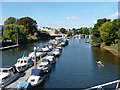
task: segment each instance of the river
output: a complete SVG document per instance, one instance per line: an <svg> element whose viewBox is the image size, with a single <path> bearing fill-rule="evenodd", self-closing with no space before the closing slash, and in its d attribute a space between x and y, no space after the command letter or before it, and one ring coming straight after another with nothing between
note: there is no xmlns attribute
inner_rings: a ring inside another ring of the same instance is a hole
<svg viewBox="0 0 120 90"><path fill-rule="evenodd" d="M118 65L118 58L107 51L103 49L93 47L92 48L90 44L87 43L86 44L84 39L81 39L80 41L77 39L70 39L69 41L69 45L63 48L63 50L60 56L60 57L57 58L57 62L56 63L53 67L52 71L46 76L48 76L42 84L37 87L36 86L36 90L40 88L40 87L45 88L88 88L97 85L101 84L118 79L118 70L119 72ZM22 57L23 53L25 55L27 55L32 51L34 46L41 47L49 42L48 40L44 41L40 41L38 42L21 45L20 47L2 51L2 64L3 66L14 65L16 62L18 58ZM104 63L104 67L100 67L96 64L96 60L97 60L99 59ZM110 86L108 87L110 88L114 86L114 85Z"/></svg>

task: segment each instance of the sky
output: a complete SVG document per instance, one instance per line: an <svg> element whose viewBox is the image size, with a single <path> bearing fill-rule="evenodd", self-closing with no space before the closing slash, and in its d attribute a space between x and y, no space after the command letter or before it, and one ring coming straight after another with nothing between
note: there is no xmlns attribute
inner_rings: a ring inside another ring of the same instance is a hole
<svg viewBox="0 0 120 90"><path fill-rule="evenodd" d="M38 26L44 27L59 28L63 28L61 27L68 28L72 28L89 27L93 27L96 22L97 19L108 18L113 19L117 18L118 14L118 2L2 2L2 24L4 24L4 22L7 18L12 17L18 18L18 19L22 17L27 17L27 16L32 18L37 21Z"/></svg>

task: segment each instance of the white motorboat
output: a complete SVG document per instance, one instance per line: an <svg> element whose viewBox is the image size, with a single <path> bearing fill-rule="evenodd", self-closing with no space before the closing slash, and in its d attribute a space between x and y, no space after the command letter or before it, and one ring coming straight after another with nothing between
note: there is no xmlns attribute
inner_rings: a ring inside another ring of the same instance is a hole
<svg viewBox="0 0 120 90"><path fill-rule="evenodd" d="M61 46L65 46L65 42L61 42Z"/></svg>
<svg viewBox="0 0 120 90"><path fill-rule="evenodd" d="M56 49L52 52L56 55L54 56L59 56L61 52L59 49Z"/></svg>
<svg viewBox="0 0 120 90"><path fill-rule="evenodd" d="M32 69L31 76L28 77L27 82L29 82L30 83L32 87L34 87L40 84L41 82L42 84L42 80L43 81L45 77L44 73L42 69Z"/></svg>
<svg viewBox="0 0 120 90"><path fill-rule="evenodd" d="M15 65L16 68L18 72L22 72L26 70L30 67L33 66L34 63L31 58L27 57L23 57L18 59L16 64Z"/></svg>
<svg viewBox="0 0 120 90"><path fill-rule="evenodd" d="M50 71L51 69L51 65L49 59L42 59L42 61L38 67L38 68L43 70L45 73Z"/></svg>
<svg viewBox="0 0 120 90"><path fill-rule="evenodd" d="M43 46L42 50L45 52L49 52L50 50L48 46L46 45L44 46Z"/></svg>
<svg viewBox="0 0 120 90"><path fill-rule="evenodd" d="M19 74L16 69L14 65L13 67L8 67L0 68L0 87L4 87L9 84L13 81L18 78Z"/></svg>
<svg viewBox="0 0 120 90"><path fill-rule="evenodd" d="M51 53L47 55L49 56L46 57L46 59L49 59L50 63L53 64L56 62L55 54Z"/></svg>
<svg viewBox="0 0 120 90"><path fill-rule="evenodd" d="M45 53L42 48L37 47L36 56L38 61L40 59L40 55L42 57L46 55L46 51ZM33 52L32 51L29 55L29 57L33 59L34 61L35 53Z"/></svg>

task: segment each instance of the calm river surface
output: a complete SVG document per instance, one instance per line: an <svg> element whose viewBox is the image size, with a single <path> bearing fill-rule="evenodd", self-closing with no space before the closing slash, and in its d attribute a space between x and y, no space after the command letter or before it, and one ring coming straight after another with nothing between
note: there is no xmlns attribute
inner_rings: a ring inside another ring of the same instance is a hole
<svg viewBox="0 0 120 90"><path fill-rule="evenodd" d="M114 56L110 53L109 52L99 48L91 48L91 45L87 43L86 44L84 39L81 39L80 43L79 41L78 39L70 39L69 41L69 45L65 47L64 48L60 56L60 57L57 58L57 61L52 70L48 75L48 76L42 84L35 88L38 89L40 88L38 87L49 88L89 88L89 87L101 84L118 79L118 58ZM27 55L32 51L34 46L38 46L41 47L49 42L48 40L46 41L41 41L33 43L25 44L21 46L18 48L16 48L8 50L4 50L2 53L2 62L3 66L14 65L16 62L18 58L22 57L23 54ZM96 61L97 59L101 59L105 66L103 67L98 67L98 64L97 66ZM110 86L108 87L112 87L114 86Z"/></svg>

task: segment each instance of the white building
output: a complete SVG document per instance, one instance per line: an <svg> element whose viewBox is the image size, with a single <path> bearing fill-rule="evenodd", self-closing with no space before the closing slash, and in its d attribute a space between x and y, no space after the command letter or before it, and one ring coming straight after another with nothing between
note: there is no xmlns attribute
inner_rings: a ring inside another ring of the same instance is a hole
<svg viewBox="0 0 120 90"><path fill-rule="evenodd" d="M38 27L37 26L38 30L43 31L45 31L49 33L50 34L54 34L56 30L56 29L45 27Z"/></svg>

